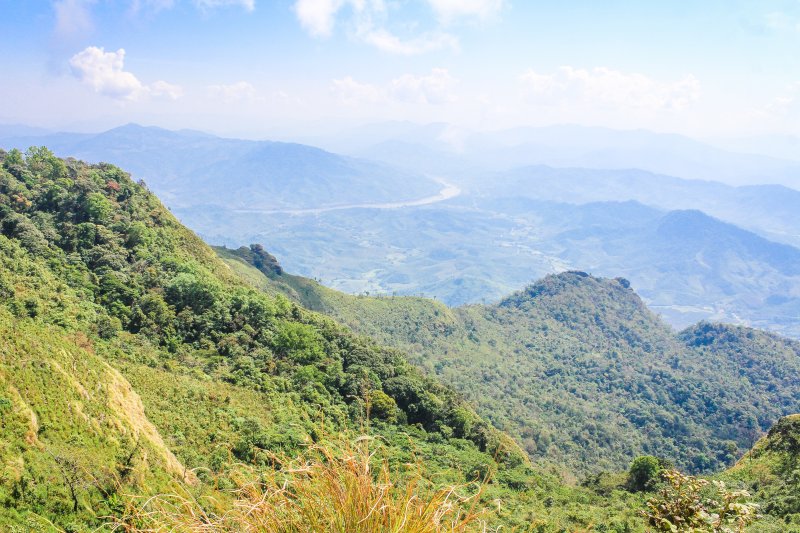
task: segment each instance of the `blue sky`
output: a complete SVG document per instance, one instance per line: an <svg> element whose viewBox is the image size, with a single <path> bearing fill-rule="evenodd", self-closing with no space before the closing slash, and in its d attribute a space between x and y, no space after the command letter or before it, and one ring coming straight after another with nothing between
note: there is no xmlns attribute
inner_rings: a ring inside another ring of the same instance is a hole
<svg viewBox="0 0 800 533"><path fill-rule="evenodd" d="M476 129L568 123L677 132L697 136L743 136L774 133L800 135L800 0L751 1L721 0L608 1L432 0L98 0L16 1L0 0L0 121L64 129L95 130L132 121L174 128L192 128L245 137L278 137L379 120L444 121Z"/></svg>

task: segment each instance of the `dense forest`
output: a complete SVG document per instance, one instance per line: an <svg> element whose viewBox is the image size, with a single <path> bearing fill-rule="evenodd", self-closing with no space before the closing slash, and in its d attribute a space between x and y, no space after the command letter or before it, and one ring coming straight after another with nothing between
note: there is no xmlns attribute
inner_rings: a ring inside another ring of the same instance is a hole
<svg viewBox="0 0 800 533"><path fill-rule="evenodd" d="M626 467L635 455L660 455L693 473L716 471L730 465L782 416L800 411L800 343L758 330L704 322L676 334L647 308L624 279L600 279L578 271L549 276L495 304L450 308L426 298L350 296L324 287L312 281L262 268L261 290L274 291L333 316L355 330L407 351L414 362L443 379L477 405L479 412L517 439L534 460L558 465L579 476ZM217 250L231 265L245 270L244 261L253 264L252 249Z"/></svg>
<svg viewBox="0 0 800 533"><path fill-rule="evenodd" d="M59 159L44 147L0 153L0 456L0 529L74 531L112 528L238 531L255 515L272 522L265 531L354 530L346 524L368 524L363 531L402 530L412 517L420 532L515 529L519 531L637 531L692 519L709 531L745 525L755 520L748 494L719 488L688 516L665 515L663 502L680 502L674 483L705 484L671 468L707 471L732 461L745 444L797 401L795 345L759 333L704 325L663 342L668 330L635 314L617 318L636 298L623 281L599 280L575 273L547 279L497 306L454 310L404 299L342 299L337 311L320 288L284 273L275 260L258 246L227 256L228 263L177 221L145 187L114 166ZM758 524L760 531L780 530L798 517L790 492L797 482L782 469L757 487L763 498L785 495ZM790 417L775 426L777 444L759 457L794 457L796 430ZM702 380L696 377L704 356L729 369ZM641 426L618 417L623 399L640 410ZM355 505L328 505L337 494L350 501L376 502L380 516ZM761 474L733 470L727 483L745 486ZM564 296L564 284L583 289L584 304ZM355 312L369 302L374 323ZM738 389L721 385L738 371ZM750 336L752 346L742 348L737 336ZM485 373L478 379L467 352ZM740 500L736 511L714 512ZM670 351L674 345L691 346L691 352ZM532 394L527 404L519 398L525 389ZM530 381L515 385L515 374ZM428 368L454 386L442 384ZM570 335L563 324L576 323ZM715 411L706 403L717 397Z"/></svg>

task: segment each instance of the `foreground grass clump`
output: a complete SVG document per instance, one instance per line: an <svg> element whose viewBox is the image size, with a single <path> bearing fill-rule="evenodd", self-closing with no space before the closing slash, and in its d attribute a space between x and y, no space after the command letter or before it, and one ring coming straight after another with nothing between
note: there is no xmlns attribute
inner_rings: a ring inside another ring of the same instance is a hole
<svg viewBox="0 0 800 533"><path fill-rule="evenodd" d="M431 533L482 531L486 528L476 507L483 486L476 484L433 488L413 464L406 472L396 471L370 447L371 438L363 437L353 445L314 445L298 457L273 456L275 470L257 477L249 467L239 465L231 476L237 483L233 500L224 511L214 512L207 509L218 507L219 501L204 502L191 496L189 491L154 497L144 501L133 501L125 519L116 526L118 530L130 532L225 532L256 531L260 532Z"/></svg>

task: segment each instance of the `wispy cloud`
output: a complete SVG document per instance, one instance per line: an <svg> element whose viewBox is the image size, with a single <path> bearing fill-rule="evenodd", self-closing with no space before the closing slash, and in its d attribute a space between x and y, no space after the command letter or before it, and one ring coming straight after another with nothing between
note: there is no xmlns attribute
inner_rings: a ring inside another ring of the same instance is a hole
<svg viewBox="0 0 800 533"><path fill-rule="evenodd" d="M176 100L184 95L183 89L178 85L169 83L163 80L159 80L146 87L149 94L155 97L164 97L172 100Z"/></svg>
<svg viewBox="0 0 800 533"><path fill-rule="evenodd" d="M251 83L244 81L240 81L235 83L229 84L212 85L208 87L210 93L213 97L221 99L227 103L243 101L255 101L259 100L257 89Z"/></svg>
<svg viewBox="0 0 800 533"><path fill-rule="evenodd" d="M776 11L764 15L764 25L770 30L786 32L787 31L800 33L800 16L793 15L785 12Z"/></svg>
<svg viewBox="0 0 800 533"><path fill-rule="evenodd" d="M59 39L71 38L76 36L85 35L94 29L94 23L92 10L98 0L54 0L52 4L55 17L55 34ZM184 0L204 12L209 12L219 8L238 7L250 12L254 11L256 4L256 0ZM173 8L180 0L128 0L129 13L134 15L144 10L156 13Z"/></svg>
<svg viewBox="0 0 800 533"><path fill-rule="evenodd" d="M95 0L58 0L52 3L55 16L55 33L58 38L69 38L90 32L94 26L91 11L91 7L95 2Z"/></svg>
<svg viewBox="0 0 800 533"><path fill-rule="evenodd" d="M426 0L441 22L449 24L456 20L463 19L476 18L482 20L487 19L498 14L504 6L505 0Z"/></svg>
<svg viewBox="0 0 800 533"><path fill-rule="evenodd" d="M365 43L370 44L382 51L400 55L415 55L447 48L458 49L459 45L457 38L450 34L442 32L426 33L413 38L404 40L400 38L383 28L369 28L365 31L359 32L359 36Z"/></svg>
<svg viewBox="0 0 800 533"><path fill-rule="evenodd" d="M345 6L345 0L298 0L294 5L294 10L301 26L313 36L318 37L327 37L332 34L337 12Z"/></svg>
<svg viewBox="0 0 800 533"><path fill-rule="evenodd" d="M535 103L550 104L564 103L568 104L581 101L600 106L620 108L661 109L684 109L700 97L700 82L692 74L678 80L666 82L659 81L640 73L627 73L604 67L598 67L591 69L583 69L570 66L562 66L552 73L542 73L532 70L527 71L520 78L528 95Z"/></svg>
<svg viewBox="0 0 800 533"><path fill-rule="evenodd" d="M427 0L439 24L427 30L414 30L413 35L401 36L396 28L391 28L392 14L402 11L403 5L399 3L389 3L382 0L296 0L294 6L295 14L302 27L312 36L318 38L326 38L332 36L339 20L343 19L351 37L385 52L402 55L415 55L443 49L459 50L459 42L457 36L443 29L453 21L467 18L484 19L498 12L504 4L503 0ZM425 27L416 19L410 26L415 27Z"/></svg>
<svg viewBox="0 0 800 533"><path fill-rule="evenodd" d="M767 117L780 115L785 116L790 113L793 109L800 109L800 80L790 85L780 94L776 96L766 105L755 111L755 115Z"/></svg>
<svg viewBox="0 0 800 533"><path fill-rule="evenodd" d="M194 4L199 8L203 10L207 10L224 7L240 7L248 11L253 11L255 8L255 0L194 0Z"/></svg>
<svg viewBox="0 0 800 533"><path fill-rule="evenodd" d="M387 101L387 96L386 91L375 85L356 81L350 75L340 79L336 79L332 81L332 90L342 102L348 105L357 105L365 103L377 103Z"/></svg>
<svg viewBox="0 0 800 533"><path fill-rule="evenodd" d="M349 76L332 81L332 90L343 103L350 105L385 103L389 102L440 105L457 100L453 90L459 81L451 75L447 69L441 68L435 68L428 74L419 76L410 74L406 74L392 80L386 84L378 85L358 82Z"/></svg>
<svg viewBox="0 0 800 533"><path fill-rule="evenodd" d="M101 47L91 46L72 56L69 63L75 77L85 84L91 87L95 92L120 101L134 101L146 96L165 97L173 100L181 97L183 93L181 87L162 81L157 81L150 85L145 85L132 73L124 70L125 49L120 49L115 52L107 52Z"/></svg>
<svg viewBox="0 0 800 533"><path fill-rule="evenodd" d="M429 75L417 76L406 74L393 80L389 86L389 94L395 99L406 102L438 105L456 100L453 90L458 80L451 75L447 69L441 68L434 68Z"/></svg>

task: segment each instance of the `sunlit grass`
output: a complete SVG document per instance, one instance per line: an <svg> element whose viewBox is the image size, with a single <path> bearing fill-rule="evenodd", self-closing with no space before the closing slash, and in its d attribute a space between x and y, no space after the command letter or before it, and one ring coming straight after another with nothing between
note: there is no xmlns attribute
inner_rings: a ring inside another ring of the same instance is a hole
<svg viewBox="0 0 800 533"><path fill-rule="evenodd" d="M477 484L428 488L427 482L414 465L409 465L411 473L392 469L387 461L378 457L370 438L362 437L353 444L331 445L314 445L297 458L274 456L274 469L259 476L251 468L239 465L231 476L237 482L233 502L223 511L212 512L206 509L219 507L219 501L202 501L195 498L186 490L141 501L132 500L126 517L115 526L118 531L137 532L179 531L184 532L255 532L428 533L482 531L486 528L476 507L483 486Z"/></svg>

